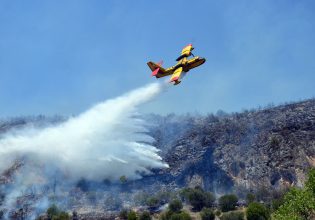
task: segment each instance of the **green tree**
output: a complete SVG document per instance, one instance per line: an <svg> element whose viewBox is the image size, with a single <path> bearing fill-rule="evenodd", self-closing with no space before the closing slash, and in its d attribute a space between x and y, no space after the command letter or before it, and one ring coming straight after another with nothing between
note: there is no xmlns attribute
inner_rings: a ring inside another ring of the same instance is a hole
<svg viewBox="0 0 315 220"><path fill-rule="evenodd" d="M215 219L215 215L213 211L209 208L203 208L201 212L200 213L201 219L204 220L213 220Z"/></svg>
<svg viewBox="0 0 315 220"><path fill-rule="evenodd" d="M176 199L172 200L169 204L169 207L170 211L174 212L175 213L181 212L180 211L183 207L182 202L180 200Z"/></svg>
<svg viewBox="0 0 315 220"><path fill-rule="evenodd" d="M131 210L128 214L128 218L126 219L131 220L137 220L137 217L136 212L135 212Z"/></svg>
<svg viewBox="0 0 315 220"><path fill-rule="evenodd" d="M302 189L292 188L285 196L283 205L281 205L277 211L273 214L273 219L280 220L293 219L295 220L310 219L314 218L315 208L315 198L313 194L308 190ZM308 182L306 185L309 184Z"/></svg>
<svg viewBox="0 0 315 220"><path fill-rule="evenodd" d="M255 199L256 199L254 194L252 193L248 193L246 196L246 203L249 204L255 201Z"/></svg>
<svg viewBox="0 0 315 220"><path fill-rule="evenodd" d="M215 215L219 217L222 213L221 212L220 210L216 210L215 213Z"/></svg>
<svg viewBox="0 0 315 220"><path fill-rule="evenodd" d="M201 188L197 188L189 191L186 191L186 195L188 198L188 202L192 205L194 210L199 211L204 207L211 207L215 199L214 195L212 193L203 191Z"/></svg>
<svg viewBox="0 0 315 220"><path fill-rule="evenodd" d="M48 208L46 212L48 217L48 218L52 219L54 217L52 216L57 216L59 213L60 212L58 208L54 203L53 205L52 205Z"/></svg>
<svg viewBox="0 0 315 220"><path fill-rule="evenodd" d="M267 209L264 205L257 202L253 202L249 204L247 209L246 212L247 220L265 220L269 219L270 215L268 210Z"/></svg>
<svg viewBox="0 0 315 220"><path fill-rule="evenodd" d="M241 211L232 211L224 213L223 213L221 217L220 216L220 220L244 220L244 213Z"/></svg>
<svg viewBox="0 0 315 220"><path fill-rule="evenodd" d="M121 175L119 179L122 184L125 184L127 182L127 178L124 174L122 177Z"/></svg>
<svg viewBox="0 0 315 220"><path fill-rule="evenodd" d="M160 203L160 201L155 197L152 197L148 198L148 199L146 204L150 207L157 207Z"/></svg>
<svg viewBox="0 0 315 220"><path fill-rule="evenodd" d="M170 220L170 219L174 213L169 210L167 210L167 211L161 214L160 217L161 220Z"/></svg>
<svg viewBox="0 0 315 220"><path fill-rule="evenodd" d="M284 198L279 198L277 199L273 199L271 203L271 209L272 211L276 211L280 206L284 204Z"/></svg>
<svg viewBox="0 0 315 220"><path fill-rule="evenodd" d="M314 197L315 195L315 170L314 168L310 170L308 174L308 178L305 184L306 186L306 190L307 190L313 194Z"/></svg>
<svg viewBox="0 0 315 220"><path fill-rule="evenodd" d="M140 220L151 220L151 217L149 212L148 211L144 211L144 212L140 214L139 219Z"/></svg>
<svg viewBox="0 0 315 220"><path fill-rule="evenodd" d="M235 210L238 200L237 196L233 194L227 194L229 195L225 195L219 198L219 206L222 212L226 212L228 211Z"/></svg>
<svg viewBox="0 0 315 220"><path fill-rule="evenodd" d="M185 188L181 190L179 194L182 200L188 202L188 198L190 194L193 190L192 188Z"/></svg>
<svg viewBox="0 0 315 220"><path fill-rule="evenodd" d="M70 215L66 212L63 211L61 212L57 215L54 216L50 219L55 220L70 220Z"/></svg>

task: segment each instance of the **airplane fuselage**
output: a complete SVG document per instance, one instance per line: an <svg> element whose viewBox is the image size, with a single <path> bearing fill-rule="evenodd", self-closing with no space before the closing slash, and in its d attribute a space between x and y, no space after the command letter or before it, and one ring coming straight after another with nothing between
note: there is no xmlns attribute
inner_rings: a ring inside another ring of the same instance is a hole
<svg viewBox="0 0 315 220"><path fill-rule="evenodd" d="M166 69L165 71L167 72L171 72L177 69L178 68L182 67L184 72L188 72L189 70L199 66L203 64L206 61L205 58L199 57L200 56L196 56L190 59L187 59L186 57L179 61L176 65Z"/></svg>

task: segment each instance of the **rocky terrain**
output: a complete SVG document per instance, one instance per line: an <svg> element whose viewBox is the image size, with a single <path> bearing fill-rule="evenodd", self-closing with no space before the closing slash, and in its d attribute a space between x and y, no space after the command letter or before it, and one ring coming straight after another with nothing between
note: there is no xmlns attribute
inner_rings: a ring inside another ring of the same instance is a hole
<svg viewBox="0 0 315 220"><path fill-rule="evenodd" d="M218 195L233 191L240 195L242 191L254 191L261 188L281 189L293 185L299 186L303 185L306 173L309 168L315 166L315 99L246 111L228 114L221 111L216 114L202 115L186 115L178 116L173 114L165 116L151 114L144 117L148 123L148 133L157 140L153 144L161 150L160 154L169 165L169 169L157 170L152 170L152 175L145 176L140 180L121 183L111 183L107 181L100 183L89 183L84 180L78 183L72 191L63 194L69 211L77 210L80 216L100 215L104 217L105 211L111 215L111 210L118 210L125 206L132 206L136 204L135 199L141 193L151 193L166 190L172 191L184 187L200 186ZM0 120L0 136L6 132L11 130L24 128L25 126L44 127L51 124L56 124L66 119L58 116L53 117L37 116L35 117L23 117ZM1 192L10 187L14 179L14 174L24 163L17 161L0 176ZM17 211L11 215L18 215L24 206L17 202ZM18 198L27 201L30 207L28 196ZM1 193L1 202L5 196ZM34 197L40 198L41 194Z"/></svg>
<svg viewBox="0 0 315 220"><path fill-rule="evenodd" d="M165 117L155 116L158 126L151 130L151 135L156 138L156 145L161 148L165 159L170 165L170 169L162 171L164 175L169 174L168 178L180 186L201 185L207 189L218 193L222 193L240 187L251 189L262 187L279 188L292 185L302 186L306 172L311 166L315 166L315 99L300 102L267 108L228 114L222 114L192 117L192 116L181 117L170 115Z"/></svg>

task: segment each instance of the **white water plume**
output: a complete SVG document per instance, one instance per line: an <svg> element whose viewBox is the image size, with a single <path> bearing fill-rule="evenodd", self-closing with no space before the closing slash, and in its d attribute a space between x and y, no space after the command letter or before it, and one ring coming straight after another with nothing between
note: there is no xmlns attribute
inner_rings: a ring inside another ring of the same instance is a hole
<svg viewBox="0 0 315 220"><path fill-rule="evenodd" d="M132 91L119 97L105 101L96 105L85 112L58 125L47 127L43 129L27 128L17 132L11 132L0 139L0 167L1 171L5 170L12 161L16 158L24 158L29 167L36 167L36 169L28 169L28 174L23 176L23 182L28 181L32 182L37 181L41 181L44 177L35 172L49 173L56 170L60 171L70 180L75 181L82 177L92 180L102 180L106 178L116 180L123 175L130 179L140 178L142 174L148 174L151 168L163 168L167 166L158 154L158 150L150 144L154 141L149 135L145 134L144 122L135 116L137 106L150 100L162 91L164 85L159 83L155 83ZM27 180L24 176L28 176Z"/></svg>

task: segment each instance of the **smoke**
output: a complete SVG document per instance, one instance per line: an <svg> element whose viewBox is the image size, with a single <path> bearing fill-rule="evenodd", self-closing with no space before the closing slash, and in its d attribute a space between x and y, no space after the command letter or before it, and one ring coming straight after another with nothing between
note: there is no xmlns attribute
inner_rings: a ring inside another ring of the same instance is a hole
<svg viewBox="0 0 315 220"><path fill-rule="evenodd" d="M168 166L162 160L158 153L158 149L151 145L154 140L149 135L145 134L146 130L143 121L136 116L136 108L140 105L152 99L163 90L164 85L159 83L155 83L132 91L119 97L102 102L96 105L85 112L60 124L42 129L38 129L29 127L25 129L9 133L0 139L0 171L2 172L17 159L23 161L24 165L20 173L27 172L19 182L24 185L31 184L35 182L45 182L49 178L57 173L61 173L66 180L74 182L83 177L90 180L99 181L105 179L117 180L120 176L125 176L129 179L134 179L139 178L144 174L150 173L150 168L164 168Z"/></svg>

